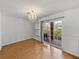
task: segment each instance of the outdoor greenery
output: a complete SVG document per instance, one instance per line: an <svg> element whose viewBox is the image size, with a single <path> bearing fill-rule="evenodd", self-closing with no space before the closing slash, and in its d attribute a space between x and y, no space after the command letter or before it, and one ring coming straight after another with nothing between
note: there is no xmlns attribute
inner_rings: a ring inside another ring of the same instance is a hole
<svg viewBox="0 0 79 59"><path fill-rule="evenodd" d="M56 39L61 40L62 32L62 23L57 23L55 24L54 25L54 39Z"/></svg>

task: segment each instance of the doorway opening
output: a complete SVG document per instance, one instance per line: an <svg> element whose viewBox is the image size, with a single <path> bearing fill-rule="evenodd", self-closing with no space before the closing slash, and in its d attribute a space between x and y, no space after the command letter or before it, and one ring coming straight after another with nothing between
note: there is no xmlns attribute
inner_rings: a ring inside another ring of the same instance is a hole
<svg viewBox="0 0 79 59"><path fill-rule="evenodd" d="M43 21L42 26L42 38L43 42L46 42L52 45L53 46L61 49L62 47L62 29L63 31L62 26L62 20L58 20L54 21Z"/></svg>

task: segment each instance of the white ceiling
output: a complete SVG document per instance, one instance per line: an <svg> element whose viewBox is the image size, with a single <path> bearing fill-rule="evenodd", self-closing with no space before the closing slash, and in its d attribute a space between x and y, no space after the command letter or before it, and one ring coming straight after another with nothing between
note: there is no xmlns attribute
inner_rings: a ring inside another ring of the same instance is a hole
<svg viewBox="0 0 79 59"><path fill-rule="evenodd" d="M26 18L26 14L25 14L28 8L35 7L33 8L38 8L40 10L40 14L39 17L43 17L51 14L55 14L55 13L70 9L74 8L78 8L79 6L79 0L0 0L0 12L3 12L1 13L9 16L19 17L22 18Z"/></svg>

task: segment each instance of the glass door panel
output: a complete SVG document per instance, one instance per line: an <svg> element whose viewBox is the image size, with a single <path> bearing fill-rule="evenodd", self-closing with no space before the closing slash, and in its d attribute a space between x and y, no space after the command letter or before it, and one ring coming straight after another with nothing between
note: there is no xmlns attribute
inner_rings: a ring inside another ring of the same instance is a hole
<svg viewBox="0 0 79 59"><path fill-rule="evenodd" d="M51 33L53 30L53 41L51 38L51 43L57 46L58 47L63 47L61 46L62 44L62 21L54 21L54 26L52 27L54 27L52 31L51 29Z"/></svg>
<svg viewBox="0 0 79 59"><path fill-rule="evenodd" d="M49 42L50 42L50 23L48 22L43 22L42 27L42 37L44 41Z"/></svg>

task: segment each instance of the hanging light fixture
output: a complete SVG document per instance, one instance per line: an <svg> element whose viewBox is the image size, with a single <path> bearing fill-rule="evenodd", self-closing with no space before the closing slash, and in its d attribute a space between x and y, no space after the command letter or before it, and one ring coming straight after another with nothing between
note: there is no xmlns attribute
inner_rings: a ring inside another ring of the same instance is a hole
<svg viewBox="0 0 79 59"><path fill-rule="evenodd" d="M38 18L39 12L36 8L32 8L28 10L27 15L29 20L33 22L35 22Z"/></svg>

